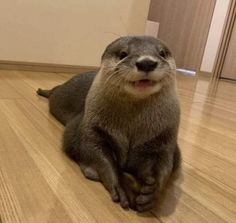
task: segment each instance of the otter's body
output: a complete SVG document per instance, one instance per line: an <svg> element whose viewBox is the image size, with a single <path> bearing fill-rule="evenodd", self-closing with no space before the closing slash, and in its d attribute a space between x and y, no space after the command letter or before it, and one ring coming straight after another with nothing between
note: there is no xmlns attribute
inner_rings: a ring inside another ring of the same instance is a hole
<svg viewBox="0 0 236 223"><path fill-rule="evenodd" d="M122 207L131 207L141 211L149 210L153 205L156 192L160 194L172 173L179 165L180 157L177 140L180 113L178 99L176 94L174 66L171 59L165 58L165 62L157 58L161 72L156 68L150 70L150 63L137 64L139 70L151 76L140 79L137 73L128 71L126 76L119 77L118 73L124 74L124 69L118 67L120 62L115 61L111 64L113 58L109 57L113 49L114 42L104 54L101 69L97 72L92 72L78 75L62 85L56 87L50 91L38 90L39 94L49 97L50 105L50 112L62 123L66 126L63 146L66 153L80 165L81 169L86 177L93 180L100 180L109 191L113 200L121 202ZM137 51L140 42L151 46L156 43L153 38L141 37L135 37L126 40L125 44L137 44L135 50ZM126 172L133 177L139 186L138 190L134 191L125 185L122 179ZM147 58L154 58L154 50L139 49L145 52L137 57L152 54ZM128 79L128 83L121 84L122 78ZM122 62L126 58L119 58ZM153 70L157 69L157 75Z"/></svg>
<svg viewBox="0 0 236 223"><path fill-rule="evenodd" d="M89 73L80 74L75 76L71 79L65 83L52 89L50 93L50 97L49 104L50 112L64 125L78 114L84 111L84 106L86 97L94 78L96 74L96 72L87 72Z"/></svg>

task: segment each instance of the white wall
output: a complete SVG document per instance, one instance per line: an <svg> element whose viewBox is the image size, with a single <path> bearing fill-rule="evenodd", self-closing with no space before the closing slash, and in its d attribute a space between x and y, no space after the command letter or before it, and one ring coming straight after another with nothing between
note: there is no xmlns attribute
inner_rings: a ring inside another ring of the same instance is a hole
<svg viewBox="0 0 236 223"><path fill-rule="evenodd" d="M1 2L0 13L0 60L45 63L74 65L91 66L97 66L100 62L100 57L106 45L118 37L116 35L139 34L144 34L146 21L149 7L149 0L42 0L38 1L26 0L8 0Z"/></svg>
<svg viewBox="0 0 236 223"><path fill-rule="evenodd" d="M212 72L217 54L218 49L220 42L224 24L225 21L230 0L217 0L212 20L211 26L209 32L208 38L201 66L201 71L210 72Z"/></svg>

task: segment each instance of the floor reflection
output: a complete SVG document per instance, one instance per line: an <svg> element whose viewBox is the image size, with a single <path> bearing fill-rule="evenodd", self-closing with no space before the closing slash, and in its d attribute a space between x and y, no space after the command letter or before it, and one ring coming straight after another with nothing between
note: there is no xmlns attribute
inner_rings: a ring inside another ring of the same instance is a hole
<svg viewBox="0 0 236 223"><path fill-rule="evenodd" d="M173 214L175 211L178 205L182 193L181 184L183 181L182 167L172 178L168 183L163 194L159 200L158 200L155 208L153 212L154 215L159 218L167 217Z"/></svg>

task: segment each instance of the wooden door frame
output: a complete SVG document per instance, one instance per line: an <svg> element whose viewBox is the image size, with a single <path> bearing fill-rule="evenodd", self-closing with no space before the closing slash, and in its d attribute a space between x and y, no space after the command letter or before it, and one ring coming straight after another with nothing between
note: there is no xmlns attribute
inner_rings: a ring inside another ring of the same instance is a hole
<svg viewBox="0 0 236 223"><path fill-rule="evenodd" d="M212 76L212 83L217 83L220 78L222 71L225 59L229 45L233 29L236 18L236 0L231 0L228 10L225 23L224 25L223 32L221 39L219 48L217 54L216 59L214 65Z"/></svg>

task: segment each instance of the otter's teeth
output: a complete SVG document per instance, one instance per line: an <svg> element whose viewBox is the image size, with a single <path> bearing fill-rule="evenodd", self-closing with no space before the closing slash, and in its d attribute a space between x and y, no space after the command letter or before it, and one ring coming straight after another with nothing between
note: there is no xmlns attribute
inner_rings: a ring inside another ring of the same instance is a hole
<svg viewBox="0 0 236 223"><path fill-rule="evenodd" d="M155 82L151 80L145 79L143 80L141 80L133 82L133 85L136 87L149 87L153 86Z"/></svg>

